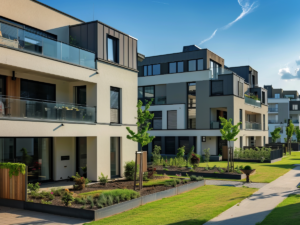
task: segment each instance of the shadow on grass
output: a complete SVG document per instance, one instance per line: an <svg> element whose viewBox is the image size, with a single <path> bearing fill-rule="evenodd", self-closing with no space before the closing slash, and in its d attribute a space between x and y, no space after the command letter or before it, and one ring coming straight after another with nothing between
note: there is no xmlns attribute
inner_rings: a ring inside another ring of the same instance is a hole
<svg viewBox="0 0 300 225"><path fill-rule="evenodd" d="M197 225L201 225L209 221L207 220L202 220L193 219L189 220L186 220L178 222L172 223L167 224L170 225L191 225L189 224L195 225L193 224Z"/></svg>
<svg viewBox="0 0 300 225"><path fill-rule="evenodd" d="M258 166L269 167L277 167L279 168L292 169L296 167L291 164L263 164L265 165L260 165Z"/></svg>

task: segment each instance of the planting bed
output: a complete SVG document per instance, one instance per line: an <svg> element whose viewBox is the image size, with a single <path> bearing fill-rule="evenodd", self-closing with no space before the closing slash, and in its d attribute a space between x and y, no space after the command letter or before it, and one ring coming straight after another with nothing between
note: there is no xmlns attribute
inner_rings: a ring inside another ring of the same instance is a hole
<svg viewBox="0 0 300 225"><path fill-rule="evenodd" d="M218 168L220 167L211 168L205 171L205 167L198 167L193 170L195 171L191 171L191 169L186 167L184 167L170 166L166 168L160 165L156 166L155 167L158 174L162 174L173 175L180 174L184 177L187 173L189 176L193 175L207 177L211 177L229 179L244 179L246 178L245 174L239 173L235 171L233 172L225 172L227 168ZM220 169L224 170L223 171L222 173Z"/></svg>

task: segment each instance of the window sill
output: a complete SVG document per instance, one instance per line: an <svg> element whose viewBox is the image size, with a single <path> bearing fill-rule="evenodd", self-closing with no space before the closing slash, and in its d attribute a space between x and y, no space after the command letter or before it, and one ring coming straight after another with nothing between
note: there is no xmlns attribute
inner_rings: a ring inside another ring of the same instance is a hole
<svg viewBox="0 0 300 225"><path fill-rule="evenodd" d="M110 123L110 126L122 126L122 124L118 123Z"/></svg>

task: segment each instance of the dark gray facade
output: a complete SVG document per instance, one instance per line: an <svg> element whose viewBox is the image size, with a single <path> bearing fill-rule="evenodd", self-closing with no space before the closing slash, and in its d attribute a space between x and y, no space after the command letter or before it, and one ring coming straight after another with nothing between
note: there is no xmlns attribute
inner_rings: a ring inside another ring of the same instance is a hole
<svg viewBox="0 0 300 225"><path fill-rule="evenodd" d="M167 104L186 104L187 102L187 83L172 83L166 85L166 92Z"/></svg>
<svg viewBox="0 0 300 225"><path fill-rule="evenodd" d="M286 123L290 117L289 112L289 103L278 103L278 123Z"/></svg>
<svg viewBox="0 0 300 225"><path fill-rule="evenodd" d="M249 66L242 66L240 67L229 67L229 69L236 73L240 76L244 78L246 83L250 84L250 86L258 86L258 72L251 67Z"/></svg>
<svg viewBox="0 0 300 225"><path fill-rule="evenodd" d="M69 27L70 35L70 40L73 44L78 46L89 50L95 52L98 60L104 61L133 70L137 70L137 40L126 34L98 21L94 21L92 22L75 25ZM112 37L118 40L118 63L113 63L107 59L107 37Z"/></svg>

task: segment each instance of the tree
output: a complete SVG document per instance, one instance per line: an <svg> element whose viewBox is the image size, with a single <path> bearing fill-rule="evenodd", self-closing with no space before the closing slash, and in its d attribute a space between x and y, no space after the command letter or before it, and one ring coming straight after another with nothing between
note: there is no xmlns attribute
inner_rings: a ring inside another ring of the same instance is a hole
<svg viewBox="0 0 300 225"><path fill-rule="evenodd" d="M289 124L286 128L286 133L288 146L288 150L290 153L291 155L291 139L293 135L294 131L295 130L294 125L290 119Z"/></svg>
<svg viewBox="0 0 300 225"><path fill-rule="evenodd" d="M152 104L153 99L150 100L152 101L147 102L143 111L142 109L143 103L140 99L138 102L137 107L138 108L137 113L137 134L128 127L126 127L126 128L129 133L129 135L127 135L127 139L140 143L142 147L152 142L155 137L156 136L152 136L147 132L153 128L149 128L149 127L151 123L149 121L153 120L154 115L149 112L150 105ZM140 191L142 188L142 178L143 180L142 171L142 166L140 163ZM136 176L136 172L137 162L135 162L134 184L134 190L135 188Z"/></svg>
<svg viewBox="0 0 300 225"><path fill-rule="evenodd" d="M281 129L281 127L277 127L277 129L276 127L272 133L271 131L272 141L274 143L275 143L277 139L281 137L280 133Z"/></svg>
<svg viewBox="0 0 300 225"><path fill-rule="evenodd" d="M228 120L222 117L219 117L221 124L223 127L220 131L222 135L222 140L227 140L228 144L228 158L227 171L234 171L233 152L233 145L231 149L230 142L231 141L236 141L237 139L236 137L240 131L239 128L239 126L243 123L241 122L240 122L235 125L232 124L232 119L230 119Z"/></svg>
<svg viewBox="0 0 300 225"><path fill-rule="evenodd" d="M300 130L298 126L295 127L295 132L298 144L300 141Z"/></svg>

